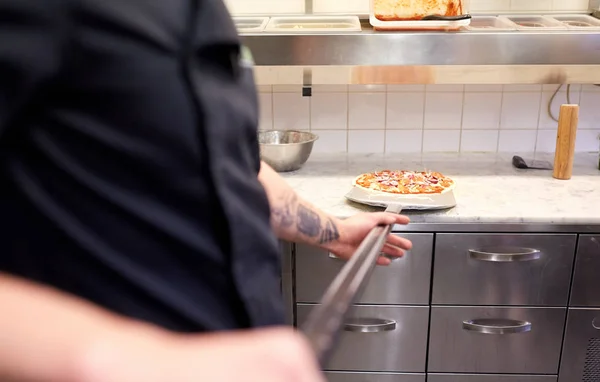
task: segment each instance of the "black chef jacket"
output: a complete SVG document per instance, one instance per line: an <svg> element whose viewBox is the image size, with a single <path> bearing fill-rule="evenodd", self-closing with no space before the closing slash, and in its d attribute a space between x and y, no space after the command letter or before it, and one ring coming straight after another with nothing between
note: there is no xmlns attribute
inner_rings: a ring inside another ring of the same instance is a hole
<svg viewBox="0 0 600 382"><path fill-rule="evenodd" d="M40 282L88 299L113 311L178 331L220 330L280 324L283 316L280 292L278 246L270 227L268 200L257 178L260 165L257 140L257 101L251 71L240 57L240 42L222 0L0 0L0 270Z"/></svg>

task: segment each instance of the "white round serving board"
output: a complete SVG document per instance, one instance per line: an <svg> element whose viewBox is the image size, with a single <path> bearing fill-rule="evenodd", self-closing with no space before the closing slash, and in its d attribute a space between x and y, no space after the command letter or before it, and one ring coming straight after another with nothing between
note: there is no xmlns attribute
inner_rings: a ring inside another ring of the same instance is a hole
<svg viewBox="0 0 600 382"><path fill-rule="evenodd" d="M352 189L344 196L349 200L362 204L379 207L386 207L391 204L401 205L403 210L434 210L447 209L456 206L456 200L452 189L440 194L400 195L366 190L360 187L353 186Z"/></svg>

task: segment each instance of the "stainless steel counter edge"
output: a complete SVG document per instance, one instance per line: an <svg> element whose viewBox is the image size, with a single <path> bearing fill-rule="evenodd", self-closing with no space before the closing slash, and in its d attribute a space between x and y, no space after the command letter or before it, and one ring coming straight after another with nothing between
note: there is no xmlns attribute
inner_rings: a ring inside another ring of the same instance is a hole
<svg viewBox="0 0 600 382"><path fill-rule="evenodd" d="M393 233L412 232L423 232L446 233L458 232L481 233L563 233L595 234L600 233L600 224L573 224L529 223L412 223L406 226L396 225L393 229Z"/></svg>
<svg viewBox="0 0 600 382"><path fill-rule="evenodd" d="M521 32L373 32L368 26L361 32L338 34L275 34L267 33L242 35L243 42L252 52L257 66L320 66L324 65L353 66L390 66L451 65L600 65L600 32L573 31Z"/></svg>

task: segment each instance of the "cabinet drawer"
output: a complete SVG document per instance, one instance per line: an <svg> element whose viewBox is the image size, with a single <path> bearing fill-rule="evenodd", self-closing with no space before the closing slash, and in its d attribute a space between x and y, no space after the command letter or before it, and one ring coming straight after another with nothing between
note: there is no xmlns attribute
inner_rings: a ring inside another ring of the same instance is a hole
<svg viewBox="0 0 600 382"><path fill-rule="evenodd" d="M600 309L580 309L574 308L569 310L559 377L559 382L571 382L582 381L587 382L600 381Z"/></svg>
<svg viewBox="0 0 600 382"><path fill-rule="evenodd" d="M497 234L436 234L434 277L433 284L432 303L443 305L517 305L540 306L567 306L572 268L577 235Z"/></svg>
<svg viewBox="0 0 600 382"><path fill-rule="evenodd" d="M459 374L429 374L427 380L429 382L557 382L557 376L552 376L518 375L503 375L499 374L493 375Z"/></svg>
<svg viewBox="0 0 600 382"><path fill-rule="evenodd" d="M353 307L345 329L340 337L338 345L330 361L324 369L340 371L364 371L387 372L425 373L429 308L418 306L378 306L362 305ZM314 305L298 304L297 309L297 316L300 327Z"/></svg>
<svg viewBox="0 0 600 382"><path fill-rule="evenodd" d="M595 307L600 307L600 236L581 235L579 241L572 288L570 306Z"/></svg>
<svg viewBox="0 0 600 382"><path fill-rule="evenodd" d="M455 373L549 374L558 374L558 369L566 312L566 308L518 308L496 307L432 307L428 372Z"/></svg>
<svg viewBox="0 0 600 382"><path fill-rule="evenodd" d="M361 297L356 303L373 304L392 304L425 305L429 303L433 238L433 234L402 234L413 242L413 249L403 257L395 260L387 267L376 267ZM307 246L298 245L296 251L296 302L319 303L326 289L346 262L330 256L327 252Z"/></svg>
<svg viewBox="0 0 600 382"><path fill-rule="evenodd" d="M408 374L392 373L373 373L351 372L325 372L325 376L328 382L425 382L426 378L425 374Z"/></svg>

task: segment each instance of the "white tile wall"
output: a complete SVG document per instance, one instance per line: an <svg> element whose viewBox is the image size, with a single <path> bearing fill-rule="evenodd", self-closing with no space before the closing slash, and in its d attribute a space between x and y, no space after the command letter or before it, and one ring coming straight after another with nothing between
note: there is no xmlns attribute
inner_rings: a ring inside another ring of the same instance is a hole
<svg viewBox="0 0 600 382"><path fill-rule="evenodd" d="M428 85L352 86L314 86L312 97L302 97L300 86L259 86L260 128L312 130L320 137L315 146L317 152L397 153L402 152L553 152L555 148L557 123L548 116L548 103L557 86L552 85ZM569 92L571 103L580 103L580 116L576 147L579 152L599 151L600 143L600 87L572 85ZM557 118L560 106L567 102L566 87L561 87L552 104L553 115Z"/></svg>
<svg viewBox="0 0 600 382"><path fill-rule="evenodd" d="M502 92L469 92L464 95L462 126L463 129L484 129L497 130L500 125L500 116L502 105Z"/></svg>
<svg viewBox="0 0 600 382"><path fill-rule="evenodd" d="M382 92L373 93L369 92L363 93L354 93L350 92L348 102L348 128L351 130L381 130L385 129L386 117L386 93Z"/></svg>
<svg viewBox="0 0 600 382"><path fill-rule="evenodd" d="M561 12L574 11L578 12L587 11L588 7L588 0L470 0L471 13L499 13L522 12ZM296 14L305 12L305 0L224 0L231 13L238 15L245 14ZM313 0L313 13L320 13L368 14L369 10L369 0Z"/></svg>
<svg viewBox="0 0 600 382"><path fill-rule="evenodd" d="M427 91L425 98L425 105L424 128L427 130L444 129L455 130L460 129L462 120L463 95L462 92L443 92Z"/></svg>
<svg viewBox="0 0 600 382"><path fill-rule="evenodd" d="M416 91L414 92L400 92L402 93L390 92L387 95L386 129L404 129L413 130L422 128L424 119L425 101L425 91Z"/></svg>

